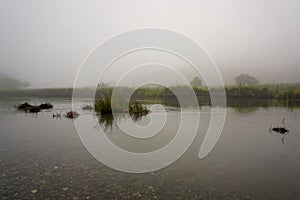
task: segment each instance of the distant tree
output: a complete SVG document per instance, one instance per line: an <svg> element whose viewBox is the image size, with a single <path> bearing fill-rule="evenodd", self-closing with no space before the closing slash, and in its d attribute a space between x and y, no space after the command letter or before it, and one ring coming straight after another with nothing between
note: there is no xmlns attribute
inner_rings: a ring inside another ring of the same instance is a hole
<svg viewBox="0 0 300 200"><path fill-rule="evenodd" d="M235 78L235 83L238 85L255 85L259 84L259 82L256 78L251 76L247 74L242 74L236 77Z"/></svg>
<svg viewBox="0 0 300 200"><path fill-rule="evenodd" d="M108 88L109 86L109 84L107 83L106 83L103 82L99 83L97 87L100 88Z"/></svg>
<svg viewBox="0 0 300 200"><path fill-rule="evenodd" d="M191 86L196 87L201 87L202 85L202 80L197 76L193 78L191 82L190 81Z"/></svg>
<svg viewBox="0 0 300 200"><path fill-rule="evenodd" d="M3 89L19 89L26 88L30 86L30 82L26 81L22 81L18 79L10 77L11 76L4 75L0 75L0 88Z"/></svg>

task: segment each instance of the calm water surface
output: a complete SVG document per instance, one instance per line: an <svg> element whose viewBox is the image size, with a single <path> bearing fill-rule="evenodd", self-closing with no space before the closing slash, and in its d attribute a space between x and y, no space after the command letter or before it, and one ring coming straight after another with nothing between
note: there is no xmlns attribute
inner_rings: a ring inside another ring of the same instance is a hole
<svg viewBox="0 0 300 200"><path fill-rule="evenodd" d="M130 174L117 171L110 168L99 162L90 155L81 142L75 128L74 121L65 119L52 119L52 113L61 111L65 113L72 107L69 100L53 99L49 101L54 104L54 110L41 112L36 115L23 113L15 110L14 105L20 102L28 101L32 103L41 103L49 100L37 99L10 99L0 101L0 199L129 199L300 199L300 108L282 107L248 107L244 109L237 107L228 108L225 126L219 141L211 153L203 160L198 159L198 155L210 118L210 107L200 107L201 118L199 130L196 139L186 153L178 160L168 167L155 172L143 174ZM167 107L168 119L163 130L149 141L130 138L115 125L116 119L125 124L129 116L123 115L113 119L99 118L101 123L95 124L95 130L103 127L108 138L114 143L122 148L135 152L146 152L155 150L165 145L173 138L180 121L180 112L177 108ZM276 134L269 131L270 125L280 125L283 118L290 131L287 135ZM76 120L83 120L97 117L91 112L82 110L78 107L77 111L81 114ZM149 121L147 116L135 122L146 125ZM82 101L82 106L90 102Z"/></svg>

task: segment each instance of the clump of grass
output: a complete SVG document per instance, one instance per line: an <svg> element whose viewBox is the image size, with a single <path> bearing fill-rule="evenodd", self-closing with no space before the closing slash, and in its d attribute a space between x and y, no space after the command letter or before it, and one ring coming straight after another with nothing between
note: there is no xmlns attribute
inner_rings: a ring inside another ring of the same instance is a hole
<svg viewBox="0 0 300 200"><path fill-rule="evenodd" d="M137 101L130 100L128 109L127 110L125 106L126 104L125 103L117 100L114 100L114 112L124 113L125 112L129 112L130 115L145 115L149 113L149 110L139 102ZM112 97L112 92L110 91L106 91L108 92L103 92L100 98L96 99L94 103L94 108L97 113L104 114L111 114L112 112L112 100L111 95Z"/></svg>
<svg viewBox="0 0 300 200"><path fill-rule="evenodd" d="M149 109L148 109L139 102L137 101L130 101L129 106L129 113L132 115L146 115L150 112Z"/></svg>
<svg viewBox="0 0 300 200"><path fill-rule="evenodd" d="M94 104L94 108L97 113L105 114L108 113L112 113L111 100L111 93L109 92L105 92L103 93L102 93L101 97L95 100Z"/></svg>

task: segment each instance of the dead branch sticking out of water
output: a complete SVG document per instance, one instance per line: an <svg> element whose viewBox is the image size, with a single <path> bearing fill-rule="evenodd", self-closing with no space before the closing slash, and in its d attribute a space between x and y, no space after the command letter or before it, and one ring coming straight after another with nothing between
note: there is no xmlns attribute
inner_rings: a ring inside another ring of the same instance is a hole
<svg viewBox="0 0 300 200"><path fill-rule="evenodd" d="M66 118L73 119L78 117L79 115L80 114L75 111L70 111L66 113L68 114L65 115Z"/></svg>
<svg viewBox="0 0 300 200"><path fill-rule="evenodd" d="M62 111L58 112L60 113L57 112L52 114L53 118L60 119L61 119L61 115Z"/></svg>
<svg viewBox="0 0 300 200"><path fill-rule="evenodd" d="M280 134L284 134L289 132L289 131L285 125L285 118L284 120L283 118L282 123L280 126L272 127L271 129L272 131Z"/></svg>

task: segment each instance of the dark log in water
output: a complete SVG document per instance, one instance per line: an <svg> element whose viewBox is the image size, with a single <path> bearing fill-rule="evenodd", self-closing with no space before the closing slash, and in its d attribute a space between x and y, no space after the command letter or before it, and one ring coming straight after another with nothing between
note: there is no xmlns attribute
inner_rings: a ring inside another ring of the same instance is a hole
<svg viewBox="0 0 300 200"><path fill-rule="evenodd" d="M274 127L273 126L272 131L282 134L284 134L290 131L285 127Z"/></svg>

